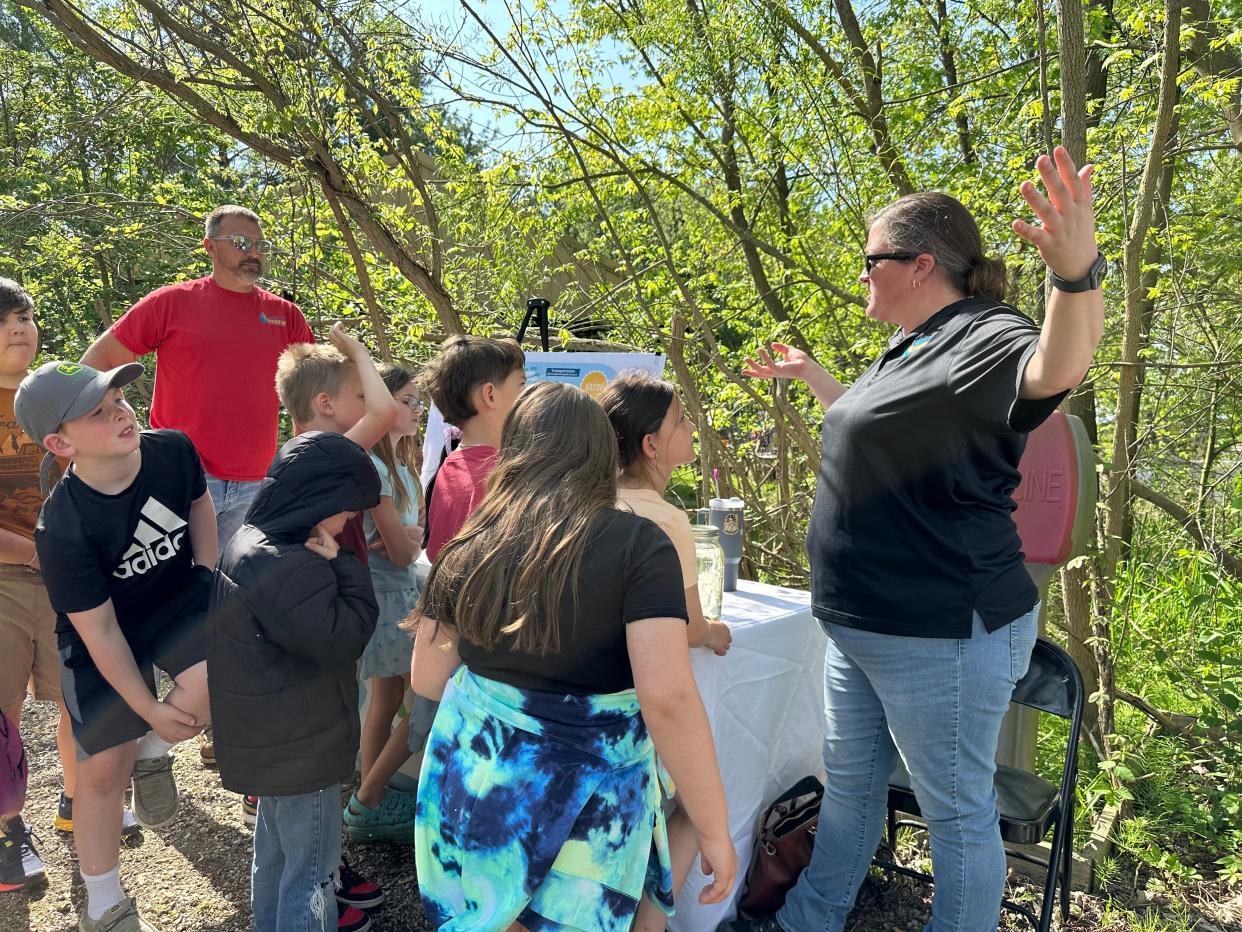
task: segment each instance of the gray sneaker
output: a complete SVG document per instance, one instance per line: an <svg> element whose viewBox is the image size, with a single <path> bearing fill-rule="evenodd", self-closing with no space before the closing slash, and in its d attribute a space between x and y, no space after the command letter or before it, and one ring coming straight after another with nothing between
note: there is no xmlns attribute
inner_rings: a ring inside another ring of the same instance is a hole
<svg viewBox="0 0 1242 932"><path fill-rule="evenodd" d="M143 920L138 913L135 900L131 898L126 898L106 911L98 920L91 920L84 910L79 923L79 932L158 932L155 928Z"/></svg>
<svg viewBox="0 0 1242 932"><path fill-rule="evenodd" d="M173 759L170 754L157 758L140 759L135 762L132 778L132 804L135 817L139 824L145 828L157 828L166 824L174 817L177 807L178 795L172 768Z"/></svg>
<svg viewBox="0 0 1242 932"><path fill-rule="evenodd" d="M0 820L0 893L36 887L46 882L46 874L44 865L33 841L33 834L23 821L20 815L15 815L7 824Z"/></svg>

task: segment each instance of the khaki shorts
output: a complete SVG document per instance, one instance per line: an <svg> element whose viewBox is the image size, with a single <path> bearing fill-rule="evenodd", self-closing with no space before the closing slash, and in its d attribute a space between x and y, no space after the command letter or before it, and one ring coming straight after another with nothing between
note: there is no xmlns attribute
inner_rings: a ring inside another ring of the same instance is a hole
<svg viewBox="0 0 1242 932"><path fill-rule="evenodd" d="M42 701L59 701L61 697L61 669L55 631L56 615L50 604L42 576L23 567L10 564L0 564L0 708L8 708L24 700L28 686L35 699Z"/></svg>

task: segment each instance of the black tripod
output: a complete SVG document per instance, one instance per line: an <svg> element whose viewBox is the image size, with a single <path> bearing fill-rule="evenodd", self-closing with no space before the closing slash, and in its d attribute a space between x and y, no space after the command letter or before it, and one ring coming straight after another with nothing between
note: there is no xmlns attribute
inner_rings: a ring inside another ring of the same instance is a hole
<svg viewBox="0 0 1242 932"><path fill-rule="evenodd" d="M525 334L533 318L539 328L541 349L545 352L549 351L549 313L550 303L548 299L539 297L530 297L527 302L525 315L516 333L516 339L519 344L523 342Z"/></svg>

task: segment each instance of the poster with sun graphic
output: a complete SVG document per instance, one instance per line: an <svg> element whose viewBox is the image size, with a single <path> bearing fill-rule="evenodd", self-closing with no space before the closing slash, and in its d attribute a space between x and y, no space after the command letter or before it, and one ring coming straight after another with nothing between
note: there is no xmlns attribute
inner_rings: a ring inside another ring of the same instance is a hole
<svg viewBox="0 0 1242 932"><path fill-rule="evenodd" d="M525 353L525 371L528 384L540 381L555 381L574 385L596 397L608 383L619 376L635 372L645 372L657 378L663 376L665 355L649 353L530 352ZM430 405L423 447L423 465L421 477L424 487L438 468L452 431L434 405Z"/></svg>

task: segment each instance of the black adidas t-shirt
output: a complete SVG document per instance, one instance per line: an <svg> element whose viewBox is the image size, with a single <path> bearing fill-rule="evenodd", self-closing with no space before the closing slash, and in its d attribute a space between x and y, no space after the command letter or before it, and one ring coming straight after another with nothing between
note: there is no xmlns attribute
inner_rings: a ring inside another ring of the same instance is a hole
<svg viewBox="0 0 1242 932"><path fill-rule="evenodd" d="M162 429L140 433L141 464L138 475L127 489L114 495L103 494L84 483L71 468L49 494L35 530L35 540L52 607L58 612L57 631L60 650L71 649L70 657L84 646L66 614L94 609L111 598L120 627L133 646L160 629L165 622L197 602L199 590L206 594L212 568L194 566L188 525L191 504L206 491L205 474L193 443L181 431Z"/></svg>

